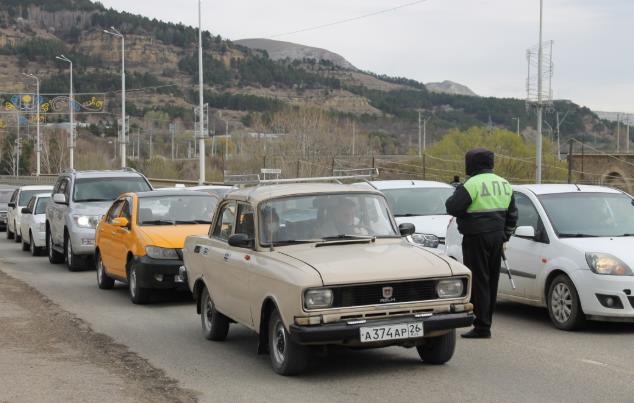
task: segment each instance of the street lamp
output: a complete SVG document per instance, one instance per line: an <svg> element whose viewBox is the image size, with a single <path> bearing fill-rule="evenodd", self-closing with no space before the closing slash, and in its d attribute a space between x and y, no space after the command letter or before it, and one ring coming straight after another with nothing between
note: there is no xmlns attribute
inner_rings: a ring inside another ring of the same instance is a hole
<svg viewBox="0 0 634 403"><path fill-rule="evenodd" d="M202 39L202 0L198 0L198 4L199 40L198 48L199 68L199 139L198 137L199 145L199 185L203 185L205 181L205 146L204 119L203 92L204 88L203 79L203 62Z"/></svg>
<svg viewBox="0 0 634 403"><path fill-rule="evenodd" d="M122 106L121 113L121 132L119 140L120 146L121 167L126 168L126 145L127 141L126 136L126 95L125 72L125 37L117 30L113 26L108 30L103 30L104 33L117 37L121 39L121 63L122 61L121 72L122 89L121 102Z"/></svg>
<svg viewBox="0 0 634 403"><path fill-rule="evenodd" d="M518 117L513 117L512 120L516 120L517 122L517 136L520 136L520 118Z"/></svg>
<svg viewBox="0 0 634 403"><path fill-rule="evenodd" d="M422 120L422 138L421 135L421 112L422 111L418 110L418 154L419 158L421 158L423 153L426 151L426 124L430 117L428 117Z"/></svg>
<svg viewBox="0 0 634 403"><path fill-rule="evenodd" d="M36 176L40 176L41 147L40 140L40 82L38 77L32 74L23 73L24 76L35 79L36 83L36 109L37 107L36 116L36 125L37 129L36 140Z"/></svg>
<svg viewBox="0 0 634 403"><path fill-rule="evenodd" d="M70 124L69 141L69 167L71 170L74 169L74 147L75 149L74 140L74 106L73 83L73 65L72 61L62 54L62 55L56 57L56 59L69 63L70 67L70 80L69 103Z"/></svg>

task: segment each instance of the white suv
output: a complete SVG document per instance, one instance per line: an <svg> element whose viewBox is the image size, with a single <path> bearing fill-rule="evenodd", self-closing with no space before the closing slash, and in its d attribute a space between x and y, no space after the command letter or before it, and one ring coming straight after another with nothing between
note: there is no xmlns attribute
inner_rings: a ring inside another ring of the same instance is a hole
<svg viewBox="0 0 634 403"><path fill-rule="evenodd" d="M503 298L531 305L547 307L553 324L559 329L572 330L582 324L585 319L634 322L634 199L626 193L608 187L577 185L525 185L513 187L519 218L515 234L507 244L506 255L517 289L512 289L506 272L507 268L502 263L498 294ZM447 254L462 262L462 237L458 232L456 222L452 220L447 231Z"/></svg>

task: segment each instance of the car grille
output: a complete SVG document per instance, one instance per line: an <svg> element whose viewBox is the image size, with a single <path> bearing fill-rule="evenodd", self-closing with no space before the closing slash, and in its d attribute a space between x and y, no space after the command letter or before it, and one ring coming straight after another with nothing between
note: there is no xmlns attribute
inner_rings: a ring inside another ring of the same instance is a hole
<svg viewBox="0 0 634 403"><path fill-rule="evenodd" d="M333 288L333 307L335 308L395 303L434 300L438 298L436 291L436 286L437 280L418 280L414 281L387 283L347 286Z"/></svg>

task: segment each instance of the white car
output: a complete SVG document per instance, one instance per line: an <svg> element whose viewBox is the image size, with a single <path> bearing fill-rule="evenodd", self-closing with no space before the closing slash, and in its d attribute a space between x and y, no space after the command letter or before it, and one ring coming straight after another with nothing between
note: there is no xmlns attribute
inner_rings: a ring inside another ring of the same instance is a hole
<svg viewBox="0 0 634 403"><path fill-rule="evenodd" d="M41 250L46 247L46 208L51 196L50 193L40 193L31 197L29 203L21 211L22 214L20 222L20 233L23 234L22 239L22 249L25 251L29 250L33 256L39 255Z"/></svg>
<svg viewBox="0 0 634 403"><path fill-rule="evenodd" d="M201 191L209 193L216 195L220 198L222 198L228 193L239 188L237 186L227 185L200 185L198 186L189 187L186 189L196 191Z"/></svg>
<svg viewBox="0 0 634 403"><path fill-rule="evenodd" d="M22 237L20 221L22 215L21 211L27 204L33 195L45 192L51 192L54 186L22 186L15 191L8 205L7 222L7 239L14 239L16 243L22 241Z"/></svg>
<svg viewBox="0 0 634 403"><path fill-rule="evenodd" d="M531 305L547 307L552 322L558 329L571 330L580 326L585 319L634 322L634 199L624 192L607 187L579 185L524 185L513 187L519 217L517 230L507 245L506 254L516 288L512 289L507 272L507 267L502 263L498 294L502 298ZM462 262L461 237L457 229L456 220L452 219L447 232L447 254Z"/></svg>
<svg viewBox="0 0 634 403"><path fill-rule="evenodd" d="M382 192L385 196L398 224L405 223L411 223L415 225L415 233L409 239L415 243L426 247L435 248L444 252L446 232L451 216L446 213L445 202L453 193L455 188L448 184L440 182L415 180L388 180L384 181L373 181L369 182L374 188Z"/></svg>

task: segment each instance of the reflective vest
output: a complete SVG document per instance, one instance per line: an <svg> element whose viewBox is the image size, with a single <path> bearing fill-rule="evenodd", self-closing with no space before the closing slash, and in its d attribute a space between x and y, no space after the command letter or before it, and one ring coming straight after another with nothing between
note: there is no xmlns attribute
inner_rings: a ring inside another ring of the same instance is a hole
<svg viewBox="0 0 634 403"><path fill-rule="evenodd" d="M501 211L506 211L509 207L512 195L512 189L510 184L507 180L492 173L484 173L473 176L465 182L464 187L470 195L472 202L468 208L466 213L483 213Z"/></svg>

